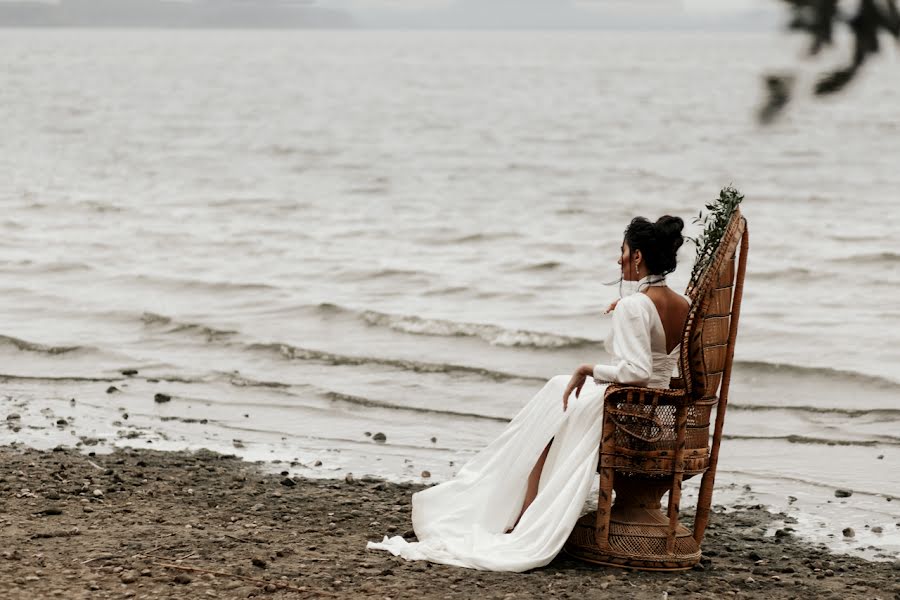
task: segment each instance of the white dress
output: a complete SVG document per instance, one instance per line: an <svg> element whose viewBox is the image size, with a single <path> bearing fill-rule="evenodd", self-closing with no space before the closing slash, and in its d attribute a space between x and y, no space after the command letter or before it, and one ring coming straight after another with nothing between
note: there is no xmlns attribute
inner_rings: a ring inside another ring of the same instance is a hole
<svg viewBox="0 0 900 600"><path fill-rule="evenodd" d="M498 437L463 466L453 479L412 494L412 524L419 542L409 543L402 536L385 537L381 543L369 542L366 548L387 550L408 560L421 560L483 570L520 572L546 565L558 554L580 515L594 478L598 462L604 392L608 381L667 388L677 360L677 348L667 355L665 331L653 301L643 292L621 298L613 313L611 331L604 344L613 358L611 364L594 366L594 379L587 380L577 400L573 392L565 412L561 400L571 375L554 376L521 410ZM528 477L538 458L552 438L553 442L544 465L536 497L511 533L505 533L516 521L524 500Z"/></svg>

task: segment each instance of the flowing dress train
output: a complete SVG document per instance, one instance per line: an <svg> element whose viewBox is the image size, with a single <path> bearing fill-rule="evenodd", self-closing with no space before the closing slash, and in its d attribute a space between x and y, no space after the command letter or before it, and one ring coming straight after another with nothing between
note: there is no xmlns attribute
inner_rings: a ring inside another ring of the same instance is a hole
<svg viewBox="0 0 900 600"><path fill-rule="evenodd" d="M419 541L410 543L400 536L385 537L381 543L369 542L366 548L385 550L409 560L422 560L483 570L519 572L546 565L558 554L580 515L594 479L599 456L604 394L608 380L667 388L677 357L677 348L667 355L665 333L654 303L643 292L624 297L614 311L611 330L605 344L613 359L609 365L596 365L593 379L588 378L577 400L573 393L564 412L562 397L571 376L561 375L551 378L518 413L498 437L466 463L452 479L412 495L412 525ZM521 510L531 469L551 439L552 443L541 474L538 493L511 533L505 533L515 522Z"/></svg>

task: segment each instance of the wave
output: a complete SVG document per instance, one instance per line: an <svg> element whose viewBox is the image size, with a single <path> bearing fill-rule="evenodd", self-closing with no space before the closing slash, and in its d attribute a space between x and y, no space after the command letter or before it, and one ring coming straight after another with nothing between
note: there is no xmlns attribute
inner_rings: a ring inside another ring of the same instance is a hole
<svg viewBox="0 0 900 600"><path fill-rule="evenodd" d="M509 418L466 412L444 410L410 406L404 406L357 396L349 395L336 392L326 392L324 395L329 399L333 401L342 402L369 408L379 408L429 414L436 414L457 417L471 418L503 422L510 422Z"/></svg>
<svg viewBox="0 0 900 600"><path fill-rule="evenodd" d="M166 333L186 333L205 337L210 341L229 338L238 334L236 330L217 329L200 323L186 322L181 322L167 316L150 312L146 312L141 315L141 322L149 326L153 326L168 327Z"/></svg>
<svg viewBox="0 0 900 600"><path fill-rule="evenodd" d="M473 337L481 339L495 346L512 347L528 347L544 349L572 348L601 343L595 340L550 333L510 329L495 325L460 322L448 320L427 318L411 315L401 315L370 310L358 311L329 303L324 303L317 306L319 312L330 315L344 314L358 318L370 326L383 327L409 334L443 337Z"/></svg>
<svg viewBox="0 0 900 600"><path fill-rule="evenodd" d="M798 365L787 363L773 363L762 361L745 360L734 362L736 371L753 373L790 375L808 378L823 378L833 380L839 380L850 383L859 383L891 390L900 391L900 382L883 376L873 375L855 371L825 367L815 367Z"/></svg>
<svg viewBox="0 0 900 600"><path fill-rule="evenodd" d="M876 416L885 418L889 420L900 420L900 409L885 408L863 409L832 407L819 407L804 405L767 405L745 404L729 402L727 410L743 412L772 412L779 411L824 414L833 414L851 417Z"/></svg>
<svg viewBox="0 0 900 600"><path fill-rule="evenodd" d="M83 346L58 346L46 345L17 338L12 336L0 335L0 346L11 346L20 351L51 355L58 355L72 353L80 351L87 351L94 350L94 348Z"/></svg>
<svg viewBox="0 0 900 600"><path fill-rule="evenodd" d="M290 360L302 360L320 362L335 366L351 366L374 365L390 367L402 370L428 374L463 374L476 375L498 381L520 380L529 381L544 381L543 378L533 377L498 371L472 366L375 357L344 355L322 351L302 348L283 343L269 343L267 344L251 344L247 347L251 350L274 353Z"/></svg>
<svg viewBox="0 0 900 600"><path fill-rule="evenodd" d="M848 440L816 437L800 435L772 436L758 436L734 434L723 434L723 439L730 440L763 441L784 441L796 444L818 445L841 446L875 447L880 446L900 446L900 439L892 436L877 436L877 439L865 440Z"/></svg>
<svg viewBox="0 0 900 600"><path fill-rule="evenodd" d="M888 263L890 264L900 262L900 253L888 251L881 252L867 253L843 257L831 260L830 262L843 263L866 264Z"/></svg>

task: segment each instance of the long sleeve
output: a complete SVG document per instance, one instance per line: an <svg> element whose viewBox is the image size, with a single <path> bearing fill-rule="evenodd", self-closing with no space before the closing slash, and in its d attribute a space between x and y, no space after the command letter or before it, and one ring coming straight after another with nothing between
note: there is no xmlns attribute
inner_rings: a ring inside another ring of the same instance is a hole
<svg viewBox="0 0 900 600"><path fill-rule="evenodd" d="M614 311L612 318L612 348L613 360L611 365L599 364L595 365L593 371L594 378L600 381L609 381L618 383L643 385L649 382L653 367L650 333L650 317L641 299L635 295L621 299Z"/></svg>

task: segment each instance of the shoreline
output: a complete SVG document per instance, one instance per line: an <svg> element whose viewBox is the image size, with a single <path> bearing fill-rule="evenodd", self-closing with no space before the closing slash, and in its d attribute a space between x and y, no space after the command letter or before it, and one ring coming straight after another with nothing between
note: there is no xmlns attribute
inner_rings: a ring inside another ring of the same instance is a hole
<svg viewBox="0 0 900 600"><path fill-rule="evenodd" d="M717 507L703 546L704 559L694 571L669 574L594 567L560 554L546 567L523 573L500 573L469 570L422 562L407 562L386 552L367 551L364 544L385 534L411 535L409 497L424 485L386 482L377 478L313 479L266 473L260 465L203 449L196 452L117 448L110 454L85 454L74 448L34 449L16 445L0 447L0 492L3 528L0 532L0 586L10 598L245 598L255 595L277 598L388 597L494 598L575 597L660 598L666 591L670 597L867 598L900 599L900 562L871 562L854 556L830 554L826 549L797 539L787 527L766 535L786 515L769 513L761 505Z"/></svg>

